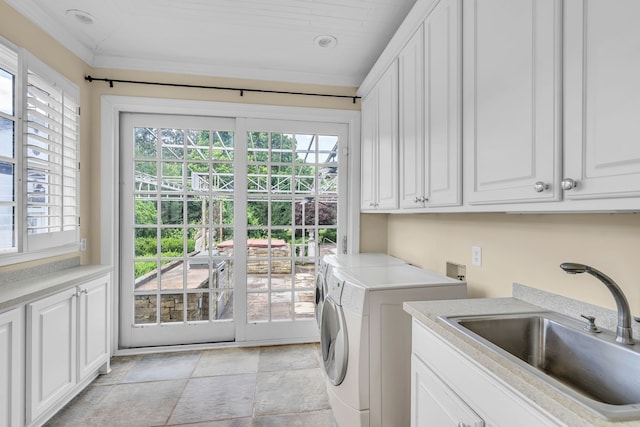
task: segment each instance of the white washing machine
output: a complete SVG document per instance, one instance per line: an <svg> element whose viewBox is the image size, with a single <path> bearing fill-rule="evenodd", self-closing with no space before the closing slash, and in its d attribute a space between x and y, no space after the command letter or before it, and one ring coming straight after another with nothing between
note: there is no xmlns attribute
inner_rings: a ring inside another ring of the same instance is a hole
<svg viewBox="0 0 640 427"><path fill-rule="evenodd" d="M403 260L381 253L365 253L361 254L331 254L325 255L322 259L316 276L315 289L315 317L320 329L323 303L326 297L328 286L328 281L333 274L333 270L343 268L353 268L398 265L406 264Z"/></svg>
<svg viewBox="0 0 640 427"><path fill-rule="evenodd" d="M402 308L403 301L455 299L467 297L466 283L442 275L405 264L382 267L368 267L337 269L328 282L328 289L323 308L321 328L321 345L323 360L328 381L327 390L338 427L380 426L389 427L410 426L410 368L411 346L411 318Z"/></svg>

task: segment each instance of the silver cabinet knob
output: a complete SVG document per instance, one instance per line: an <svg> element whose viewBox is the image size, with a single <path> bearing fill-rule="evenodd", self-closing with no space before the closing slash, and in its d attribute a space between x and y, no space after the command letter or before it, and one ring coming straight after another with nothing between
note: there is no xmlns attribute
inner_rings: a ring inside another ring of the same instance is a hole
<svg viewBox="0 0 640 427"><path fill-rule="evenodd" d="M469 427L468 425L463 422L459 422L457 425L457 427Z"/></svg>
<svg viewBox="0 0 640 427"><path fill-rule="evenodd" d="M539 181L534 184L534 190L539 193L549 189L550 186L541 181Z"/></svg>
<svg viewBox="0 0 640 427"><path fill-rule="evenodd" d="M421 200L421 202L426 203L428 200L428 198L426 197L422 197Z"/></svg>
<svg viewBox="0 0 640 427"><path fill-rule="evenodd" d="M414 203L420 203L421 201L421 200L417 195L414 200Z"/></svg>
<svg viewBox="0 0 640 427"><path fill-rule="evenodd" d="M570 178L566 178L561 181L561 188L564 190L570 190L575 188L578 186L578 182Z"/></svg>

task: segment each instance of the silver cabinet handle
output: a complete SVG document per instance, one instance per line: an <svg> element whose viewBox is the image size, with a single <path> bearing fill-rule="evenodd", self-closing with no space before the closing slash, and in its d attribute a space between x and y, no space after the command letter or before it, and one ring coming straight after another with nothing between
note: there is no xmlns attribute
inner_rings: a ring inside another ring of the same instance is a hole
<svg viewBox="0 0 640 427"><path fill-rule="evenodd" d="M578 186L578 182L570 178L566 178L561 181L561 188L564 190L570 190L575 188Z"/></svg>
<svg viewBox="0 0 640 427"><path fill-rule="evenodd" d="M534 184L534 190L539 193L540 193L550 188L550 186L541 181L539 181Z"/></svg>
<svg viewBox="0 0 640 427"><path fill-rule="evenodd" d="M457 427L469 427L469 425L468 425L463 422L459 422L457 425Z"/></svg>
<svg viewBox="0 0 640 427"><path fill-rule="evenodd" d="M414 200L414 203L419 203L421 202L421 198L417 196L416 196Z"/></svg>
<svg viewBox="0 0 640 427"><path fill-rule="evenodd" d="M421 200L421 202L426 203L428 200L428 198L426 197L422 197Z"/></svg>

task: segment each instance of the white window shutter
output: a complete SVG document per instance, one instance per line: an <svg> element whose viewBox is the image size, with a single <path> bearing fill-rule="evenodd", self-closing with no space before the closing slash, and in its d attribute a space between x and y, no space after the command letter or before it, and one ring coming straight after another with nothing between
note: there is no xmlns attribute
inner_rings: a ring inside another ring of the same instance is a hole
<svg viewBox="0 0 640 427"><path fill-rule="evenodd" d="M26 177L27 251L34 251L78 242L78 178L79 122L77 89L35 58L30 57L28 63L26 98L27 109L26 124Z"/></svg>

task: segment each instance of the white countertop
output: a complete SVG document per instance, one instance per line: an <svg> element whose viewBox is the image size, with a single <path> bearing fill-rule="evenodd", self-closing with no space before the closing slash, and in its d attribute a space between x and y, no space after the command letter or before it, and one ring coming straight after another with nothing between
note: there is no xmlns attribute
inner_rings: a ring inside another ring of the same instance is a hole
<svg viewBox="0 0 640 427"><path fill-rule="evenodd" d="M0 285L0 312L6 309L49 295L66 288L77 285L83 282L107 273L111 272L112 267L104 265L88 265L69 268L29 279L17 281Z"/></svg>
<svg viewBox="0 0 640 427"><path fill-rule="evenodd" d="M558 391L536 376L504 357L491 351L471 338L440 320L437 316L455 316L522 313L542 311L547 309L514 298L483 298L479 299L468 299L436 301L404 302L404 310L430 330L443 338L451 345L489 371L508 386L568 426L582 427L587 426L610 426L623 427L640 426L640 421L624 421L612 422L600 417Z"/></svg>

